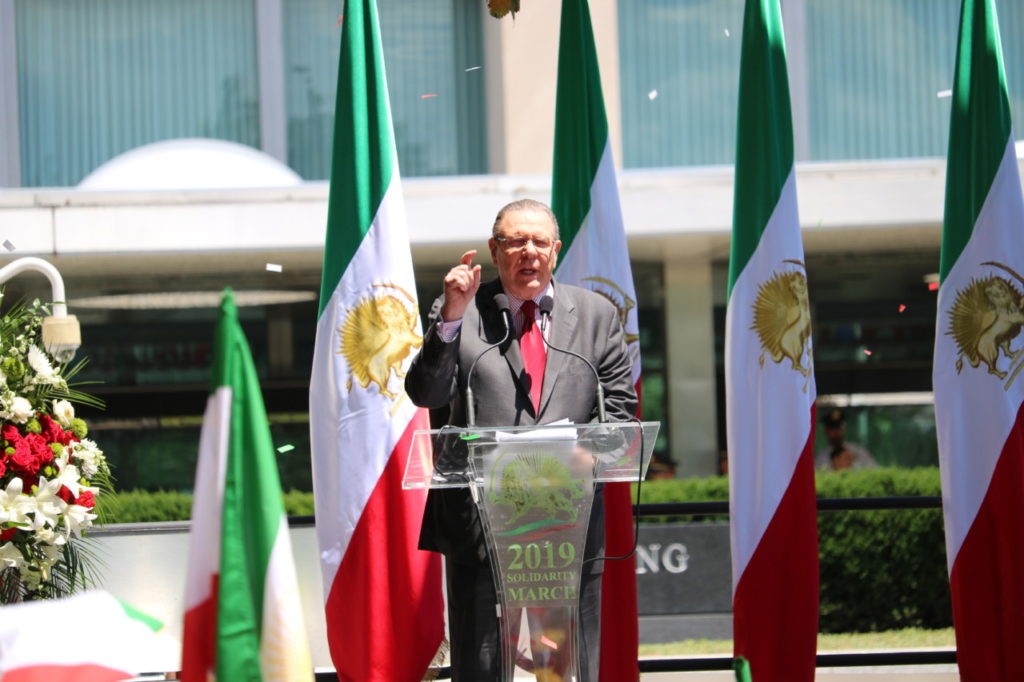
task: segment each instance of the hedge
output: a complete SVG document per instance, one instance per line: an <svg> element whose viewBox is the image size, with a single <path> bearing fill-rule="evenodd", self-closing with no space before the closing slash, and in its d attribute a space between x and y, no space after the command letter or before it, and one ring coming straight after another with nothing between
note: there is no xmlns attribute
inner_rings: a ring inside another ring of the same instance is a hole
<svg viewBox="0 0 1024 682"><path fill-rule="evenodd" d="M98 499L98 514L100 523L132 523L189 520L191 512L192 498L191 494L173 491L119 491L113 495L101 495ZM285 509L288 516L305 516L314 514L312 493L293 490L283 494Z"/></svg>
<svg viewBox="0 0 1024 682"><path fill-rule="evenodd" d="M937 508L877 511L825 511L818 514L820 571L820 631L825 633L881 631L908 627L943 628L952 626L951 610L941 509ZM852 498L898 496L940 496L939 470L935 467L911 469L893 468L818 473L815 481L818 498ZM641 503L728 500L728 485L725 476L703 479L662 480L645 482L641 489ZM684 521L687 517L643 517L647 521ZM714 521L724 517L702 517Z"/></svg>
<svg viewBox="0 0 1024 682"><path fill-rule="evenodd" d="M952 626L941 509L914 509L883 511L825 511L818 514L821 587L821 633L878 631L911 627L940 628ZM883 468L817 474L816 485L819 498L940 495L938 468ZM176 492L130 492L120 492L101 506L104 522L181 521L190 517L191 496ZM641 503L728 500L728 482L724 476L701 479L681 479L644 482L641 489ZM285 507L290 516L313 515L312 493L293 491L284 494ZM718 520L722 516L678 517L643 517L644 522Z"/></svg>
<svg viewBox="0 0 1024 682"><path fill-rule="evenodd" d="M821 632L866 632L910 627L943 628L952 626L942 511L937 508L875 511L819 512L819 542L821 589ZM818 497L932 496L941 494L938 468L923 469L880 469L820 476L817 483Z"/></svg>

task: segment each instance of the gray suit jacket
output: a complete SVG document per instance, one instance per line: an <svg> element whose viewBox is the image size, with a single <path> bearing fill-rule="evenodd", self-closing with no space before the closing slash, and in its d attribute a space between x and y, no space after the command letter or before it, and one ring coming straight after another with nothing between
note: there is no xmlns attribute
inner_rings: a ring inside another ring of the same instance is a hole
<svg viewBox="0 0 1024 682"><path fill-rule="evenodd" d="M590 368L579 359L549 348L538 414L530 401L518 340L513 329L511 339L482 356L473 371L472 382L477 426L545 424L567 418L577 424L597 421L596 380ZM432 307L422 348L413 361L404 384L414 404L432 409L450 407L447 424L466 427L465 393L470 366L485 348L502 338L505 329L492 297L503 291L499 280L482 284L474 300L466 310L458 337L449 344L440 339L436 329L443 300L439 298ZM606 298L585 289L556 282L549 340L551 345L579 353L595 365L604 390L606 415L609 421L629 421L636 414L637 400L632 379L631 364L617 310ZM420 548L443 553L460 562L485 561L486 552L475 508L466 490L443 490L429 493L420 540ZM603 507L597 497L591 519L592 541L588 537L588 554L594 557L603 537Z"/></svg>

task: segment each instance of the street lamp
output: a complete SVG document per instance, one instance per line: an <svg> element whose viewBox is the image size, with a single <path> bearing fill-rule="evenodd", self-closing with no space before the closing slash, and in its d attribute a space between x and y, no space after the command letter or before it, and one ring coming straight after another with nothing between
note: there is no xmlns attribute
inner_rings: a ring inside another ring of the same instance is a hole
<svg viewBox="0 0 1024 682"><path fill-rule="evenodd" d="M57 361L63 364L71 360L81 344L81 333L77 318L73 315L68 315L63 280L59 272L51 263L36 257L22 257L0 268L0 284L27 270L35 270L45 275L50 282L52 291L52 315L44 318L42 325L42 341L45 348Z"/></svg>

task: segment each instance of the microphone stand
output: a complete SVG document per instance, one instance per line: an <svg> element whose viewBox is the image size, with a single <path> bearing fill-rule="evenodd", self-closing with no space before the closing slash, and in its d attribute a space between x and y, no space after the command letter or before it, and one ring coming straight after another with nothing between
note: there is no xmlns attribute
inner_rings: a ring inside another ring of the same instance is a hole
<svg viewBox="0 0 1024 682"><path fill-rule="evenodd" d="M566 349L560 348L549 343L545 334L547 323L553 308L553 297L545 295L538 304L541 316L541 329L543 342L549 348L575 357L583 361L591 370L595 377L598 418L599 423L606 423L607 420L603 387L600 380L600 376L591 361L579 353Z"/></svg>
<svg viewBox="0 0 1024 682"><path fill-rule="evenodd" d="M488 352L504 343L510 338L512 326L511 314L507 295L499 292L492 298L504 322L505 332L503 337L495 343L488 346L478 354L471 364L467 377L465 394L467 418L467 427L475 427L475 407L471 382L472 376L478 361Z"/></svg>

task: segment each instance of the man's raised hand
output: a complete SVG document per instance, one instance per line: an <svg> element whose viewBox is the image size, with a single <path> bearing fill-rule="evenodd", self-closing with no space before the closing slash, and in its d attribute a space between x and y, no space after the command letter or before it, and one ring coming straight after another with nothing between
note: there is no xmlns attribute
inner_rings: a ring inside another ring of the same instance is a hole
<svg viewBox="0 0 1024 682"><path fill-rule="evenodd" d="M454 266L446 275L444 279L444 293L445 299L441 314L442 318L445 322L461 319L467 306L476 294L481 282L481 266L472 264L473 259L477 253L477 250L470 250L463 254L458 265Z"/></svg>

